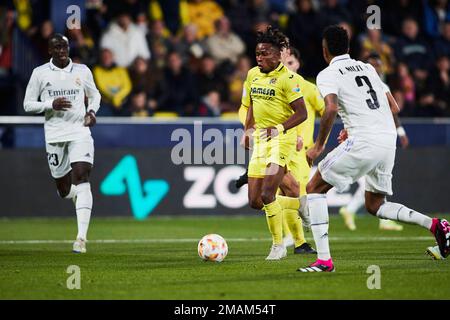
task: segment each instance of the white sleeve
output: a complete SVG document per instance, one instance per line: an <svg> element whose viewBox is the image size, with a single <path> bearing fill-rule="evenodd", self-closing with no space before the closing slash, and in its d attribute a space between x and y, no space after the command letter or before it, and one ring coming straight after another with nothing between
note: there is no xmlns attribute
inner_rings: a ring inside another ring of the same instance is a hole
<svg viewBox="0 0 450 320"><path fill-rule="evenodd" d="M136 38L139 40L135 42L138 47L138 56L140 56L146 60L151 58L151 54L149 48L147 44L147 41L144 34L141 31L137 30L136 31Z"/></svg>
<svg viewBox="0 0 450 320"><path fill-rule="evenodd" d="M101 49L106 48L111 49L111 37L109 33L109 30L107 30L103 35L100 40L100 47Z"/></svg>
<svg viewBox="0 0 450 320"><path fill-rule="evenodd" d="M47 110L52 109L52 105L53 101L51 100L43 102L39 102L40 90L40 82L37 75L36 71L34 70L31 76L27 86L24 99L24 103L23 103L25 111L31 113L37 113L35 114L41 113Z"/></svg>
<svg viewBox="0 0 450 320"><path fill-rule="evenodd" d="M84 86L89 105L88 105L87 109L88 111L93 110L96 114L100 107L101 96L95 84L92 73L88 67L86 67L86 74Z"/></svg>
<svg viewBox="0 0 450 320"><path fill-rule="evenodd" d="M336 76L331 72L327 70L322 70L317 77L317 86L323 98L330 94L334 94L338 95L339 91L339 90L337 82L338 81Z"/></svg>

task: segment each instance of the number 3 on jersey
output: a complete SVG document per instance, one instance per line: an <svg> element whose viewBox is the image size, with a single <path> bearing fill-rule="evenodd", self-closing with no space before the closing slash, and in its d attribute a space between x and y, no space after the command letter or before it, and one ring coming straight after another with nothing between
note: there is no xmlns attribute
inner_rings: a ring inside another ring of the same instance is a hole
<svg viewBox="0 0 450 320"><path fill-rule="evenodd" d="M355 79L356 83L359 87L363 87L364 85L363 81L366 83L369 88L370 89L366 92L371 96L372 99L366 99L366 102L369 108L373 110L380 108L380 107L376 93L373 89L372 85L367 76L356 76Z"/></svg>

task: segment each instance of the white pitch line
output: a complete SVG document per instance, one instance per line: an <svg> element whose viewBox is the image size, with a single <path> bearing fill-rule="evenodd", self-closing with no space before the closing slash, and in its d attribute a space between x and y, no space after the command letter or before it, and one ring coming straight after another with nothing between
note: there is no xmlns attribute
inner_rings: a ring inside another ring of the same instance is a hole
<svg viewBox="0 0 450 320"><path fill-rule="evenodd" d="M187 238L181 238L179 239L107 239L89 240L88 243L113 244L122 244L145 243L195 243L199 241L199 239ZM369 241L429 241L434 239L426 236L406 237L375 237L329 237L330 241L335 242L342 242L346 241L350 242ZM74 240L0 240L0 245L11 244L60 244L73 243ZM272 238L230 238L225 241L232 242L247 242L266 241L270 241Z"/></svg>

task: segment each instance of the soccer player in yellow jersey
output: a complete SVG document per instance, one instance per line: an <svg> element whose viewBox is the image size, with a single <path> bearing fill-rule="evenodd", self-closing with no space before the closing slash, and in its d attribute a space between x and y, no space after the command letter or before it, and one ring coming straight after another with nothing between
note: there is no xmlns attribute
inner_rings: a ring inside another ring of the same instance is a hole
<svg viewBox="0 0 450 320"><path fill-rule="evenodd" d="M282 225L283 209L297 210L299 206L298 194L293 197L276 197L277 192L283 178L289 169L290 159L295 150L297 139L297 131L295 127L304 121L308 117L300 86L300 76L288 70L281 62L281 50L288 46L287 38L276 29L269 27L263 32L258 32L257 37L256 57L258 69L250 71L251 78L247 78L243 93L243 100L249 108L245 123L246 133L251 127L256 129L253 135L253 151L248 170L249 202L252 208L265 210L269 230L272 235L272 248L266 260L278 260L286 256L286 250L282 240ZM250 140L245 139L247 148Z"/></svg>
<svg viewBox="0 0 450 320"><path fill-rule="evenodd" d="M308 115L307 119L303 123L297 127L297 142L296 149L292 154L290 165L290 172L284 177L280 186L281 192L279 198L283 196L294 197L306 194L306 185L309 179L311 169L306 160L306 149L313 144L313 140L314 122L316 113L322 114L324 109L324 103L319 94L315 85L300 76L301 86ZM294 245L294 253L299 254L312 254L317 253L305 239L301 221L296 210L291 208L285 208L283 211L283 231L285 235L283 242L286 247ZM282 61L285 66L293 72L297 72L300 66L300 55L297 49L293 48L282 50ZM244 125L249 103L249 97L244 95L241 107L239 110L239 118ZM236 181L237 187L247 183L247 172ZM249 71L247 79L251 80L259 70L258 66ZM248 85L244 92L248 89Z"/></svg>

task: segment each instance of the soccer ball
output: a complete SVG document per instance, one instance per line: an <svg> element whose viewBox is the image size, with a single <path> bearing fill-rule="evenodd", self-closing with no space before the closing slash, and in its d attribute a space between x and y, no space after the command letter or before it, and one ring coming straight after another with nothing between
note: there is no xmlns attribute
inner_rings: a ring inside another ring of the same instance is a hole
<svg viewBox="0 0 450 320"><path fill-rule="evenodd" d="M208 261L220 262L224 260L227 255L228 251L228 247L226 242L224 238L217 234L208 234L201 239L198 244L198 253L201 259Z"/></svg>

